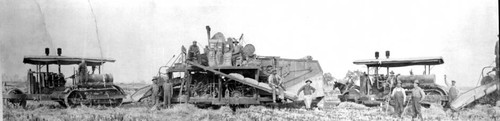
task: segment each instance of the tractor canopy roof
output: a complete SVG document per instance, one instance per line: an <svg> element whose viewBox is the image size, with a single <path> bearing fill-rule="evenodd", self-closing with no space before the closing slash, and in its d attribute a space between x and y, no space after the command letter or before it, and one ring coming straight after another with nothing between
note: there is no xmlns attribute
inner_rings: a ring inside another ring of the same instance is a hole
<svg viewBox="0 0 500 121"><path fill-rule="evenodd" d="M400 67L418 65L439 65L444 63L443 58L441 57L420 57L416 58L410 58L390 59L374 59L358 60L353 62L354 64L359 65L366 65L369 67Z"/></svg>
<svg viewBox="0 0 500 121"><path fill-rule="evenodd" d="M85 61L87 66L98 66L106 62L115 62L115 60L114 59L98 58L91 58L77 57L57 56L25 56L23 60L23 63L31 64L36 65L56 64L65 65L71 65L80 64L83 59Z"/></svg>

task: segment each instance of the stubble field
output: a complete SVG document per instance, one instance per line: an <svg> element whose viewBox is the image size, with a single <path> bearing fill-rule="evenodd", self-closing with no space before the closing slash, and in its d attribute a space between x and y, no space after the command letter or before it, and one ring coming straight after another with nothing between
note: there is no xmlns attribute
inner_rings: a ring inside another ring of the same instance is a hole
<svg viewBox="0 0 500 121"><path fill-rule="evenodd" d="M177 121L206 121L210 120L217 121L282 121L306 120L323 121L341 120L370 121L407 120L411 120L412 109L408 108L403 118L398 118L393 115L393 109L384 107L368 107L358 104L346 102L339 105L331 109L322 109L308 110L293 108L275 108L260 106L251 106L247 108L238 108L234 111L228 106L217 107L217 109L211 108L199 108L192 104L176 104L172 109L150 110L150 106L147 102L127 104L114 108L95 106L90 107L84 106L73 108L64 108L60 106L55 102L45 101L28 101L27 108L22 108L13 106L4 102L3 109L3 120L11 121L34 120L61 121L111 121L138 121L172 120ZM462 110L455 112L449 110L444 111L442 107L432 105L431 107L422 109L424 120L461 120L465 121L476 120L500 120L500 107L496 107L487 105L479 105L472 108ZM121 85L129 94L137 88L144 86L139 84Z"/></svg>

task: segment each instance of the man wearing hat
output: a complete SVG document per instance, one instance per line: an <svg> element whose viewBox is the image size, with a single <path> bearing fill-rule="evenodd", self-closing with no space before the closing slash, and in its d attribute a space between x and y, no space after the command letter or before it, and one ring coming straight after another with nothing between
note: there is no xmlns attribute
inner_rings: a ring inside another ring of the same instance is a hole
<svg viewBox="0 0 500 121"><path fill-rule="evenodd" d="M158 107L160 104L160 97L159 99L160 91L160 86L162 85L160 81L161 81L158 76L154 76L152 80L153 84L151 89L152 93L151 95L153 103L153 105L150 110L156 110L160 109Z"/></svg>
<svg viewBox="0 0 500 121"><path fill-rule="evenodd" d="M456 87L456 85L455 87L456 81L454 80L452 80L452 82L451 86L449 90L449 100L450 98L449 102L451 102L455 100L459 93L459 91Z"/></svg>
<svg viewBox="0 0 500 121"><path fill-rule="evenodd" d="M415 114L411 117L414 118L418 118L422 119L421 106L420 102L421 103L425 97L425 93L424 92L419 86L419 80L415 80L414 83L414 88L412 90L412 105L414 113Z"/></svg>
<svg viewBox="0 0 500 121"><path fill-rule="evenodd" d="M284 97L283 89L280 85L282 84L282 79L279 75L278 76L276 71L274 68L268 78L268 82L272 90L272 93L273 103L276 103L276 89L280 90L279 91L280 98L283 99Z"/></svg>
<svg viewBox="0 0 500 121"><path fill-rule="evenodd" d="M234 67L235 66L241 66L242 60L243 60L242 55L241 56L243 50L243 46L239 45L239 42L235 39L233 37L233 41L234 47L233 45L234 49L233 47L232 57L234 59L232 59Z"/></svg>
<svg viewBox="0 0 500 121"><path fill-rule="evenodd" d="M307 84L303 86L298 90L297 95L298 96L302 90L304 93L304 101L306 108L307 109L311 109L312 97L313 99L312 95L315 91L315 88L310 85L312 82L311 80L307 80L306 83Z"/></svg>
<svg viewBox="0 0 500 121"><path fill-rule="evenodd" d="M197 45L197 41L193 41L193 45L190 46L188 52L188 60L190 61L194 61L192 62L198 63L198 58L199 60L198 56L200 55L199 47Z"/></svg>

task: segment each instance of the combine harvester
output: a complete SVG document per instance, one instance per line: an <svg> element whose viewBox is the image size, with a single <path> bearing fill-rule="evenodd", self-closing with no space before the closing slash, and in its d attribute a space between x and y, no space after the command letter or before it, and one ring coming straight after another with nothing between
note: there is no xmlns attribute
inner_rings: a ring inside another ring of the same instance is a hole
<svg viewBox="0 0 500 121"><path fill-rule="evenodd" d="M495 103L490 101L495 101L498 107L498 102L500 98L500 78L499 80L500 72L500 68L499 70L500 65L499 44L498 40L496 43L495 51L496 59L496 67L485 67L483 68L483 72L481 74L483 78L481 80L481 86L476 87L463 93L456 98L450 105L451 109L456 110L458 110L471 104L474 104L474 102L481 103L487 103L491 104ZM485 75L483 73L486 68L491 68L493 69ZM495 75L496 74L494 78L488 77L490 72L495 72ZM488 102L477 102L481 100L482 99L484 99ZM490 100L484 98L488 98L492 99Z"/></svg>
<svg viewBox="0 0 500 121"><path fill-rule="evenodd" d="M296 95L298 90L304 85L306 80L310 80L314 83L310 84L316 89L315 98L320 99L324 96L323 89L323 73L318 61L314 60L310 57L299 59L287 59L274 56L259 56L254 53L256 48L251 44L247 44L242 47L241 55L235 60L231 52L233 48L232 44L235 40L241 42L241 38L238 40L231 38L226 39L222 33L217 33L210 39L210 29L207 25L208 40L209 44L205 50L205 54L200 54L199 59L195 60L186 59L182 59L189 55L181 53L181 59L175 60L173 66L164 66L160 67L159 76L162 81L167 79L173 81L174 87L173 103L185 102L189 103L205 105L251 105L268 104L273 103L271 89L267 82L268 77L272 70L276 70L278 75L282 77L284 92L284 100L277 98L277 102L297 101L298 97ZM151 95L151 86L147 86L140 89L125 100L125 103L138 102Z"/></svg>

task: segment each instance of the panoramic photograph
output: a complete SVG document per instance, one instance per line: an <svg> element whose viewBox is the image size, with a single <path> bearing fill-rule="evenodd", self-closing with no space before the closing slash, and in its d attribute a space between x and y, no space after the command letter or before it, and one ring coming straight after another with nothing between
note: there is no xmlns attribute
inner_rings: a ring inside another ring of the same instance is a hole
<svg viewBox="0 0 500 121"><path fill-rule="evenodd" d="M154 0L0 0L0 66L2 98L2 120L9 121L324 121L494 121L500 120L499 0L412 0L408 1L392 0L319 0L315 1L281 0L272 1L216 0L168 1Z"/></svg>

